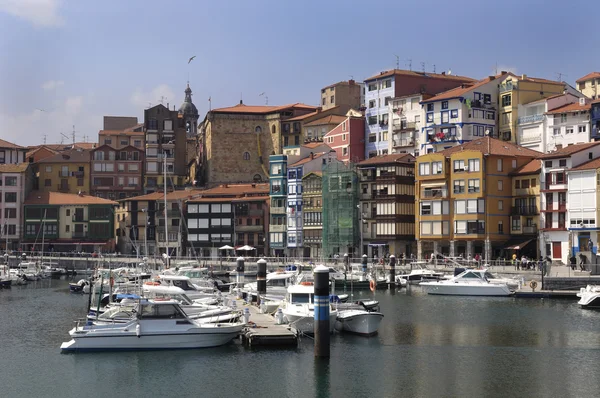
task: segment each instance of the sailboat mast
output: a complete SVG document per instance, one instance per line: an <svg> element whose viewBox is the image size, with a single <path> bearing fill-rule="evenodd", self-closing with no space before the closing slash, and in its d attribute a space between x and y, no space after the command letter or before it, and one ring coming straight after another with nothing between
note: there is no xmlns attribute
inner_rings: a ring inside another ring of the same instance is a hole
<svg viewBox="0 0 600 398"><path fill-rule="evenodd" d="M165 250L166 256L165 261L165 265L168 270L169 266L169 248L168 227L167 204L167 176L166 151L164 151L164 159L163 163L164 175L163 188L164 186L164 208L165 230L165 243L166 245Z"/></svg>

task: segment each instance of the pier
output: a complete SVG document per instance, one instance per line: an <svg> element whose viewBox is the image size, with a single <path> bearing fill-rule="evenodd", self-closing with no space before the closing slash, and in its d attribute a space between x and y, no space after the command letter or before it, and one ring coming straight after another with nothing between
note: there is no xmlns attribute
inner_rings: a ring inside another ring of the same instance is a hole
<svg viewBox="0 0 600 398"><path fill-rule="evenodd" d="M296 347L298 343L298 338L297 333L290 328L289 325L284 324L278 325L274 317L269 314L260 313L258 308L253 305L244 305L242 300L236 300L237 308L248 308L250 312L250 326L245 327L240 335L243 344L248 347L263 346L285 346Z"/></svg>

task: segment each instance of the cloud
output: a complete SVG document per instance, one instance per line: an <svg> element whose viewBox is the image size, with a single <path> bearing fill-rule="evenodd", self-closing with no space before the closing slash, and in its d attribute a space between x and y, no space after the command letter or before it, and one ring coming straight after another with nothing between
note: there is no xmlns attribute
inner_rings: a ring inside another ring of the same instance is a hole
<svg viewBox="0 0 600 398"><path fill-rule="evenodd" d="M64 81L51 80L44 83L43 82L42 89L48 91L53 90L63 85L64 85Z"/></svg>
<svg viewBox="0 0 600 398"><path fill-rule="evenodd" d="M61 4L62 0L0 0L0 11L30 22L34 25L40 27L52 27L64 25L64 19L58 14L58 10Z"/></svg>
<svg viewBox="0 0 600 398"><path fill-rule="evenodd" d="M160 84L150 91L146 92L138 88L131 96L131 102L135 107L140 108L147 109L150 105L154 106L160 103L161 98L166 107L167 102L171 102L175 101L175 95L172 89L166 84Z"/></svg>
<svg viewBox="0 0 600 398"><path fill-rule="evenodd" d="M518 75L518 72L516 67L505 65L499 64L501 65L498 65L492 69L491 74L496 74L496 70L499 74L502 71L506 71L512 73L516 75Z"/></svg>
<svg viewBox="0 0 600 398"><path fill-rule="evenodd" d="M33 109L29 111L17 113L0 113L0 130L3 139L23 146L43 144L44 135L47 135L47 143L60 143L62 138L61 133L70 136L74 124L76 131L76 141L83 141L83 135L87 136L88 142L95 142L97 138L97 132L101 128L102 116L89 111L84 96L71 96L60 100L52 110Z"/></svg>

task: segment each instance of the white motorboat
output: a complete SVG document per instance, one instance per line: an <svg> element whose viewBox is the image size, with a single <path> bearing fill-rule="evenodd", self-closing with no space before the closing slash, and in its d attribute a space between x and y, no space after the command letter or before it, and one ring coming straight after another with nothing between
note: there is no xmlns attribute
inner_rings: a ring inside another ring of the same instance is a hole
<svg viewBox="0 0 600 398"><path fill-rule="evenodd" d="M511 291L515 291L519 288L520 284L518 280L511 278L502 278L497 275L492 273L487 269L471 269L492 284L506 284ZM465 269L458 268L459 272L454 271L457 275Z"/></svg>
<svg viewBox="0 0 600 398"><path fill-rule="evenodd" d="M289 287L295 284L296 276L299 274L295 271L282 271L280 272L271 272L266 275L266 282L267 294L270 300L282 300L286 294ZM257 296L257 282L252 282L247 284L242 288L242 292L253 296Z"/></svg>
<svg viewBox="0 0 600 398"><path fill-rule="evenodd" d="M9 269L7 265L0 265L0 288L10 288L12 284L13 280L13 279L10 274Z"/></svg>
<svg viewBox="0 0 600 398"><path fill-rule="evenodd" d="M213 295L216 289L214 286L208 287L200 287L195 285L191 282L190 278L186 276L162 274L155 279L144 283L144 285L167 286L174 286L183 289L186 295L193 300L195 299L208 297Z"/></svg>
<svg viewBox="0 0 600 398"><path fill-rule="evenodd" d="M476 270L467 269L463 272L447 280L424 282L419 283L427 293L433 295L453 295L476 296L509 296L513 293L506 284L497 283L491 283L486 277Z"/></svg>
<svg viewBox="0 0 600 398"><path fill-rule="evenodd" d="M68 332L72 339L61 344L61 351L118 350L175 349L213 347L223 345L229 342L237 336L244 326L244 322L220 323L200 323L189 318L175 301L162 301L147 300L140 302L136 317L123 324L119 323L103 325L95 325L77 326Z"/></svg>
<svg viewBox="0 0 600 398"><path fill-rule="evenodd" d="M578 304L583 308L600 308L600 286L594 285L587 285L586 288L581 288L577 295L580 299L577 304Z"/></svg>
<svg viewBox="0 0 600 398"><path fill-rule="evenodd" d="M21 270L22 274L25 278L25 279L29 281L33 281L41 279L42 275L41 269L36 262L22 262L18 265Z"/></svg>
<svg viewBox="0 0 600 398"><path fill-rule="evenodd" d="M374 312L363 310L351 309L349 310L342 310L338 312L335 325L335 329L339 331L348 332L368 336L376 334L384 315L379 312Z"/></svg>
<svg viewBox="0 0 600 398"><path fill-rule="evenodd" d="M296 285L290 286L281 307L284 319L294 329L304 334L314 334L314 287L313 282L304 281ZM335 322L337 315L337 310L333 309L330 304L330 332L334 331Z"/></svg>
<svg viewBox="0 0 600 398"><path fill-rule="evenodd" d="M444 277L443 273L433 271L426 268L416 268L418 269L413 269L408 273L401 274L396 276L396 283L401 284L399 285L404 286L407 284L417 284L424 281L440 280Z"/></svg>

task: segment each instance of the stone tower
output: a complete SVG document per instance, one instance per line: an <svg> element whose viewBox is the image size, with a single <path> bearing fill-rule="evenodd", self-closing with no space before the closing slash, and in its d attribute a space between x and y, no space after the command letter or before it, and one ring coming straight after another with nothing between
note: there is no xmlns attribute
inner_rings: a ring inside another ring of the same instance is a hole
<svg viewBox="0 0 600 398"><path fill-rule="evenodd" d="M179 114L181 118L183 118L185 124L186 132L188 138L195 138L197 134L197 128L199 115L196 107L192 101L192 91L190 87L188 81L185 91L185 98L183 103L179 109Z"/></svg>

